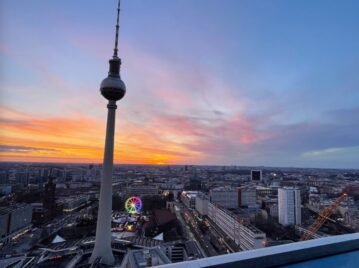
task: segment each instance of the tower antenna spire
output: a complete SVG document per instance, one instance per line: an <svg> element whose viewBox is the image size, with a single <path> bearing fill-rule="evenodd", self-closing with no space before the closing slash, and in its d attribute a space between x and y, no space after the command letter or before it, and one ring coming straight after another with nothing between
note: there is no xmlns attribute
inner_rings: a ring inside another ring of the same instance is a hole
<svg viewBox="0 0 359 268"><path fill-rule="evenodd" d="M118 0L117 13L116 31L115 40L115 44L113 58L118 57L118 42L119 26L119 22L120 6L120 0Z"/></svg>

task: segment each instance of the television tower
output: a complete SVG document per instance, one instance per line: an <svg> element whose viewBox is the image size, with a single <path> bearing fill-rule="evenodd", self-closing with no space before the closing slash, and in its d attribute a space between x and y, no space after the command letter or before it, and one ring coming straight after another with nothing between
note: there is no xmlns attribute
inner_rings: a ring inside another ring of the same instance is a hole
<svg viewBox="0 0 359 268"><path fill-rule="evenodd" d="M108 75L102 82L100 88L101 94L108 100L107 109L108 109L106 135L103 165L103 175L101 185L100 193L98 214L95 245L90 260L91 263L97 260L104 264L110 265L114 264L114 258L111 246L111 224L112 202L112 184L113 162L114 143L115 123L116 108L117 108L116 102L124 97L126 91L126 87L120 76L120 70L121 60L118 56L118 40L119 24L120 0L118 0L116 30L114 52L112 57L109 61L109 70Z"/></svg>

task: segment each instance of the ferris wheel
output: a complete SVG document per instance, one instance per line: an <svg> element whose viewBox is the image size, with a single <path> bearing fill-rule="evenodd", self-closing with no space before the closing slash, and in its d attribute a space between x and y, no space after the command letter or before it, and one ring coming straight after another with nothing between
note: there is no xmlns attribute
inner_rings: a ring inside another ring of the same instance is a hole
<svg viewBox="0 0 359 268"><path fill-rule="evenodd" d="M133 197L128 198L125 203L125 208L128 213L133 214L140 214L142 207L142 202L140 198L136 196L131 196Z"/></svg>

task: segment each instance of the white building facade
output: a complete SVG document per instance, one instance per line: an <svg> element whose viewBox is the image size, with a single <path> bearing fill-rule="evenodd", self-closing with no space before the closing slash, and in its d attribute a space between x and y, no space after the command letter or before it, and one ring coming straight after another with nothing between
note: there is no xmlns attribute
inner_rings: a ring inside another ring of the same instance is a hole
<svg viewBox="0 0 359 268"><path fill-rule="evenodd" d="M280 224L285 225L301 225L301 202L300 189L285 187L278 189L278 220Z"/></svg>
<svg viewBox="0 0 359 268"><path fill-rule="evenodd" d="M225 233L243 250L257 249L265 246L266 238L266 234L255 227L251 225L244 225L240 223L240 219L234 214L228 210L210 202L208 204L208 217Z"/></svg>
<svg viewBox="0 0 359 268"><path fill-rule="evenodd" d="M208 206L209 200L208 196L202 193L198 193L195 200L195 206L196 210L201 216L205 216L208 215Z"/></svg>

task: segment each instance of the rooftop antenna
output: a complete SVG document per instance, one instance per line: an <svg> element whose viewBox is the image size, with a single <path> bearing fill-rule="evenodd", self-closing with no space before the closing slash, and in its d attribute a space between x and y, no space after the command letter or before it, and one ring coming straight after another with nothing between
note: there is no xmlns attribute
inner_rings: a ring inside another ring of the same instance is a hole
<svg viewBox="0 0 359 268"><path fill-rule="evenodd" d="M115 42L114 52L113 57L116 58L118 57L118 42L119 26L119 22L120 6L120 0L118 0L117 15L116 29Z"/></svg>

